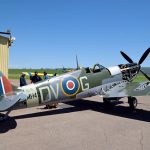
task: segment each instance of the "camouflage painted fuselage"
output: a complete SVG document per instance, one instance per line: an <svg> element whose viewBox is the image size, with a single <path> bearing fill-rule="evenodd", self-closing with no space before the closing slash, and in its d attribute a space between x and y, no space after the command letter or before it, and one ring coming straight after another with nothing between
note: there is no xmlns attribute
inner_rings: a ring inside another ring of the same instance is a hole
<svg viewBox="0 0 150 150"><path fill-rule="evenodd" d="M21 87L19 89L23 90L27 96L27 102L26 100L27 107L35 106L39 105L52 103L57 102L69 101L70 100L76 99L78 94L98 86L102 85L104 80L111 77L109 70L105 69L100 72L94 73L86 73L85 69L83 67L83 69L75 71L56 77L54 77L50 79L36 83ZM87 95L86 93L85 98Z"/></svg>

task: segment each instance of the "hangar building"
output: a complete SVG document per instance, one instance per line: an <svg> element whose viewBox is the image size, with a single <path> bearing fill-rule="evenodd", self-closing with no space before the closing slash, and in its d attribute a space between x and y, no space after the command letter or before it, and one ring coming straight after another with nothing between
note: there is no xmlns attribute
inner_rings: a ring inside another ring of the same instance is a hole
<svg viewBox="0 0 150 150"><path fill-rule="evenodd" d="M9 48L11 45L11 40L10 39L12 38L8 37L6 37L2 35L6 33L2 32L0 32L0 71L2 71L7 78L8 76L8 69L9 55ZM7 33L5 34L9 34L11 33Z"/></svg>

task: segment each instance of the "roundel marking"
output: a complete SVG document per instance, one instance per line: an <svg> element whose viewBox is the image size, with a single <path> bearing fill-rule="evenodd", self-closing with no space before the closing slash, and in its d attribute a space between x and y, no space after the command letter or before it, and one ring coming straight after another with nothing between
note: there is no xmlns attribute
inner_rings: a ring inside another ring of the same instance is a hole
<svg viewBox="0 0 150 150"><path fill-rule="evenodd" d="M66 86L69 90L73 90L75 88L75 84L72 80L68 80L70 81L67 81Z"/></svg>
<svg viewBox="0 0 150 150"><path fill-rule="evenodd" d="M61 80L61 88L63 93L67 96L72 96L76 95L80 88L80 84L77 78L76 78L72 76L65 78Z"/></svg>

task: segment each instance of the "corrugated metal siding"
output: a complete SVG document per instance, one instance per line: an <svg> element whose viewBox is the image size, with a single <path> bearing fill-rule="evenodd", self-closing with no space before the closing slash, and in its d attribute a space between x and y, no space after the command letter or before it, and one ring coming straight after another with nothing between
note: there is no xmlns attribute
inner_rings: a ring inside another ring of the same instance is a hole
<svg viewBox="0 0 150 150"><path fill-rule="evenodd" d="M2 71L7 78L8 76L8 64L9 54L8 39L4 37L0 36L0 71Z"/></svg>

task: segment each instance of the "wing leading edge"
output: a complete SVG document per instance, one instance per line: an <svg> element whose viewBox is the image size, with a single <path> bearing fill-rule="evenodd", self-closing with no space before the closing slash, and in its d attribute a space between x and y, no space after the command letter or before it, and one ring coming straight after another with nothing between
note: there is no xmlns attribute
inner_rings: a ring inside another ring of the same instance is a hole
<svg viewBox="0 0 150 150"><path fill-rule="evenodd" d="M150 81L145 81L147 82L135 83L123 82L117 85L109 90L105 93L104 97L122 97L135 96L139 96L150 95Z"/></svg>

